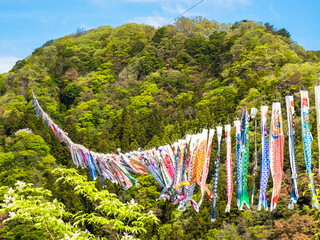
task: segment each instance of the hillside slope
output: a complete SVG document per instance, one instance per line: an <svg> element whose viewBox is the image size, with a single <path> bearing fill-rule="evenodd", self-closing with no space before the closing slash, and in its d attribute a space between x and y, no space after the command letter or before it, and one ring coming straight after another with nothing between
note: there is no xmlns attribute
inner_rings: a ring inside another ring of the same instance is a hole
<svg viewBox="0 0 320 240"><path fill-rule="evenodd" d="M156 29L150 26L131 23L116 28L102 27L48 41L25 59L18 62L10 72L0 75L0 156L6 156L7 161L24 162L21 166L13 164L8 171L19 172L26 169L35 175L10 173L9 178L2 173L0 181L3 186L13 184L17 179L44 185L70 209L89 211L83 198L71 203L59 191L68 191L66 186L55 187L51 184L54 178L48 170L56 165L73 166L67 146L62 145L36 116L31 104L33 89L42 107L69 135L72 140L98 152L115 152L119 147L124 151L145 147L156 146L173 141L186 134L214 124L232 122L245 104L249 109L255 105L259 108L263 101L270 106L275 97L281 102L284 114L284 96L290 91L294 94L296 107L300 109L299 92L302 82L310 94L311 106L310 116L313 136L313 164L318 167L318 156L313 86L317 75L320 71L320 58L317 52L306 51L290 39L290 35L285 29L277 30L269 24L261 24L246 20L229 25L221 24L198 17L194 18L179 18L175 24ZM152 210L160 220L160 225L151 228L139 238L166 239L277 239L310 238L318 231L311 228L317 225L311 216L309 193L302 197L302 191L307 189L307 183L299 185L301 196L298 209L291 211L287 209L290 186L290 175L287 145L285 149L285 174L278 210L272 214L250 210L239 213L233 200L231 214L224 213L226 203L225 148L223 141L221 156L222 163L219 180L217 216L217 222L210 223L211 202L206 199L199 214L189 208L183 213L178 212L173 204L154 201L159 197L160 188L150 176L138 176L140 186L132 188L126 192L109 182L108 190L116 193L121 200L126 202L133 198L145 207L145 211ZM305 166L302 149L300 121L297 117L297 156L299 172L304 173ZM21 128L31 128L38 142L35 147L28 148L27 143L36 141L25 136L15 137L14 133ZM251 143L249 172L253 167L254 145ZM212 187L213 168L211 164L207 183ZM270 176L268 187L268 197L271 193L272 180ZM216 143L214 141L211 159L215 156ZM301 183L308 180L304 174L299 179ZM249 175L248 184L250 190L253 180ZM301 232L297 233L292 226L301 227ZM39 161L45 159L45 167ZM256 177L256 187L260 177ZM320 180L316 175L316 183ZM300 215L302 220L296 221Z"/></svg>

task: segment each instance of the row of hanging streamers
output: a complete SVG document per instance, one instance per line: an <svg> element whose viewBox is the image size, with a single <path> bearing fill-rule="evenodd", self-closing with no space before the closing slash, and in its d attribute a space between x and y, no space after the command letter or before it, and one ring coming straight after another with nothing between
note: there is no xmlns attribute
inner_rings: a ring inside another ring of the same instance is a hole
<svg viewBox="0 0 320 240"><path fill-rule="evenodd" d="M146 150L140 150L122 153L120 148L116 153L105 154L93 152L81 145L73 143L66 133L42 110L34 94L33 95L33 104L37 111L37 115L45 121L48 128L52 130L61 142L66 143L70 151L74 164L78 167L83 168L87 167L93 179L100 178L104 187L106 178L114 183L119 184L125 189L139 183L129 172L144 175L150 173L162 189L159 198L178 204L178 211L184 211L189 203L198 212L206 193L213 200L212 205L211 221L215 222L218 191L221 141L223 134L223 127L219 125L215 128L205 129L195 134L188 134L183 138L173 143ZM245 105L242 111L241 119L234 120L235 139L231 138L232 127L229 123L224 126L224 132L226 148L226 156L222 156L226 165L226 191L227 201L225 211L230 212L232 200L233 187L232 158L232 146L235 146L236 192L236 201L238 209L250 208L250 203L247 184L249 159L249 125L254 123L254 151L253 186L251 194L251 204L254 204L255 186L255 178L258 168L257 129L258 109L254 107L250 109L250 113ZM280 195L284 161L284 146L285 142L282 119L281 104L278 100L272 103L270 124L268 133L268 107L264 102L260 109L261 143L261 157L259 195L257 208L259 212L263 208L268 211L267 190L270 170L273 181L272 192L270 202L270 212L276 208ZM285 96L287 118L289 157L291 176L291 193L288 208L293 209L298 200L298 179L296 151L294 95ZM319 208L313 180L313 175L311 169L311 146L313 138L310 131L309 114L309 101L308 92L303 88L300 92L301 100L301 119L302 137L306 168L310 183L313 207ZM211 150L214 138L216 139L217 149L214 163L213 184L212 193L206 184L209 171ZM320 135L320 85L315 86L317 119L317 130ZM196 201L193 194L198 185L200 189L200 200ZM320 150L320 139L318 143Z"/></svg>
<svg viewBox="0 0 320 240"><path fill-rule="evenodd" d="M58 125L54 123L47 113L44 112L34 94L33 95L33 105L37 111L37 115L42 118L45 122L48 128L51 128L54 133L59 139L62 142L66 143L70 151L74 164L78 167L83 168L88 167L90 173L92 177L95 181L97 178L97 172L99 176L103 186L105 186L104 179L109 179L111 182L119 184L126 189L130 187L134 184L138 183L136 179L131 176L127 169L131 170L130 171L142 174L146 174L147 172L146 166L141 162L139 154L134 153L120 154L106 154L96 153L88 149L81 145L73 143L71 139L67 136L68 134L61 129Z"/></svg>
<svg viewBox="0 0 320 240"><path fill-rule="evenodd" d="M125 189L139 183L129 172L137 173L142 175L147 174L151 174L156 181L163 189L159 197L175 203L179 203L179 210L183 211L188 203L191 202L194 209L198 211L202 203L205 192L212 199L212 194L206 183L209 170L210 158L212 142L215 130L213 129L205 129L200 133L191 135L187 134L185 139L181 139L169 146L169 144L143 151L140 149L126 153L121 153L121 149L117 149L118 153L105 154L93 152L81 145L73 143L66 133L62 131L60 127L52 121L50 117L42 110L34 94L33 95L33 104L37 111L37 115L42 118L53 131L60 141L66 143L70 151L74 164L78 167L83 168L88 167L90 173L94 181L99 176L103 186L105 186L105 179L109 179L113 183L119 184ZM192 199L195 186L199 184L201 191L201 197L198 203Z"/></svg>
<svg viewBox="0 0 320 240"><path fill-rule="evenodd" d="M281 108L281 103L275 100L272 105L269 139L269 145L268 143L267 122L268 108L265 104L261 106L261 142L262 146L261 153L260 195L259 196L258 209L260 212L262 204L266 210L268 209L266 189L269 176L269 165L271 171L273 182L273 186L271 198L270 211L272 211L276 208L280 195L284 161L284 138ZM309 184L311 192L312 207L319 209L319 206L313 180L313 176L311 168L312 160L311 146L313 139L310 131L309 112L309 99L308 92L303 86L300 92L301 102L301 123L303 147L304 154L307 173L309 178ZM285 97L287 117L288 139L289 155L289 159L291 175L291 193L288 208L293 209L298 200L298 177L297 168L295 130L295 118L294 99L292 94ZM319 134L319 119L320 107L319 103L320 93L320 85L315 85L315 93L317 117L317 129Z"/></svg>
<svg viewBox="0 0 320 240"><path fill-rule="evenodd" d="M174 156L171 161L170 165L174 166L172 173L172 178L164 187L160 195L159 199L168 199L176 204L179 203L178 210L183 211L189 202L191 202L194 209L198 211L205 193L206 191L210 198L212 195L206 184L208 172L212 140L214 133L214 129L202 129L204 130L200 133L192 135L187 134L185 139L182 139L172 145L172 148ZM192 198L196 185L199 185L201 189L201 198L199 203L196 203ZM167 162L170 162L169 156L167 153L166 158ZM166 147L170 150L170 145Z"/></svg>

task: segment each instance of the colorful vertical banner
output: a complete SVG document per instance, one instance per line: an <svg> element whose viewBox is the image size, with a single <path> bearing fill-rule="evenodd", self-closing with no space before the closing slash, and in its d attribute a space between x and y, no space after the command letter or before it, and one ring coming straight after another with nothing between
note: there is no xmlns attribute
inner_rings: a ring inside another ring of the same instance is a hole
<svg viewBox="0 0 320 240"><path fill-rule="evenodd" d="M258 211L262 210L261 209L261 205L263 206L265 210L268 210L267 195L266 193L268 180L269 178L269 152L268 139L267 128L267 124L268 106L264 105L262 105L260 110L261 114L261 143L262 147L261 158L260 182L260 192L258 206Z"/></svg>
<svg viewBox="0 0 320 240"><path fill-rule="evenodd" d="M312 200L312 207L317 207L315 208L319 209L319 205L317 200L317 196L315 192L313 179L311 166L312 166L311 144L312 144L313 139L310 131L309 112L309 102L308 91L306 90L302 90L300 91L301 99L301 118L302 136L304 153L306 166L307 173L309 178Z"/></svg>
<svg viewBox="0 0 320 240"><path fill-rule="evenodd" d="M317 117L317 127L318 143L319 159L319 176L320 174L320 85L316 85L315 88L315 105ZM319 79L318 80L319 82Z"/></svg>
<svg viewBox="0 0 320 240"><path fill-rule="evenodd" d="M235 120L234 123L235 132L236 140L236 176L237 176L236 180L237 184L237 203L238 209L240 206L240 201L242 189L242 168L241 149L241 124L240 120Z"/></svg>
<svg viewBox="0 0 320 240"><path fill-rule="evenodd" d="M228 199L227 204L225 211L228 212L230 212L232 196L233 187L232 170L232 161L231 142L231 125L227 124L229 125L225 125L225 132L226 150L226 169L227 187L227 195Z"/></svg>
<svg viewBox="0 0 320 240"><path fill-rule="evenodd" d="M270 211L272 211L276 208L281 188L281 184L283 171L284 153L284 139L282 121L281 108L281 104L278 102L273 102L272 107L272 111L270 131L270 138L269 151L270 165L273 181L273 188L271 200Z"/></svg>
<svg viewBox="0 0 320 240"><path fill-rule="evenodd" d="M206 156L203 168L203 172L201 178L198 182L201 188L201 198L197 206L197 210L199 211L199 209L202 203L205 192L206 190L210 198L212 198L212 194L208 189L206 182L209 170L210 156L211 154L212 142L215 130L214 129L210 129L208 138L206 152Z"/></svg>
<svg viewBox="0 0 320 240"><path fill-rule="evenodd" d="M214 222L216 219L215 213L216 207L217 194L218 180L219 174L220 156L220 146L222 134L222 130L223 130L222 126L217 126L217 150L215 164L214 176L213 185L213 198L212 209L211 218L211 222Z"/></svg>
<svg viewBox="0 0 320 240"><path fill-rule="evenodd" d="M253 170L253 186L251 198L251 203L253 204L254 195L255 185L255 174L258 167L257 162L257 120L256 115L258 111L258 109L254 107L255 108L251 108L251 112L250 117L251 115L251 120L254 119L255 125L255 151L254 160L255 164Z"/></svg>
<svg viewBox="0 0 320 240"><path fill-rule="evenodd" d="M248 165L249 161L249 116L248 111L246 106L244 106L242 114L241 123L241 149L242 169L242 187L240 201L240 205L239 210L243 210L244 203L245 205L246 203L248 209L249 208L250 208L249 198L248 194L247 185Z"/></svg>
<svg viewBox="0 0 320 240"><path fill-rule="evenodd" d="M298 176L297 171L296 151L295 130L295 121L294 112L295 114L294 105L294 100L292 95L285 96L287 115L288 135L289 157L290 164L291 178L291 190L290 201L288 206L289 210L294 208L294 204L296 204L299 196L298 194L297 177Z"/></svg>

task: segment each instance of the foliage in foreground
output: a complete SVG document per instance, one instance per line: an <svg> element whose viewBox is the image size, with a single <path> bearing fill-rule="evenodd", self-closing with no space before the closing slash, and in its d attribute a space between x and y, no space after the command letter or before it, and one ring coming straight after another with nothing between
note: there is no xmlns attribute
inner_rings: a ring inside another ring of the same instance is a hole
<svg viewBox="0 0 320 240"><path fill-rule="evenodd" d="M38 231L38 239L97 239L98 236L92 234L85 228L88 224L100 230L102 239L110 236L114 239L132 238L141 232L146 231L145 226L149 224L157 223L157 219L152 212L146 213L142 212L143 207L135 203L133 199L128 203L123 203L118 200L115 194L111 194L106 190L98 191L94 185L96 183L89 180L85 177L78 174L76 170L58 168L53 171L59 176L58 182L64 181L74 188L76 194L84 196L94 206L94 210L90 213L85 213L79 212L75 214L66 211L64 204L55 199L52 200L52 192L41 187L35 188L32 183L27 184L21 181L17 181L14 188L4 187L1 188L0 196L4 199L1 205L1 212L7 219L3 222L8 224L8 228L13 225L22 224L31 231ZM12 235L12 239L23 238L31 238L28 231L25 235L21 235L21 229L17 235L9 231L8 236Z"/></svg>

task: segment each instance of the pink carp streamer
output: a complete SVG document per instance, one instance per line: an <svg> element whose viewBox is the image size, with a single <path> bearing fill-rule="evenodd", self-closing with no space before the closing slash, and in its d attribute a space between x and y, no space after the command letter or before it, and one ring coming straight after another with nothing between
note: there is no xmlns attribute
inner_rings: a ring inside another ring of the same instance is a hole
<svg viewBox="0 0 320 240"><path fill-rule="evenodd" d="M239 209L240 207L240 199L242 192L242 168L241 149L241 123L239 120L235 120L234 123L236 138L236 170L237 194L237 205Z"/></svg>
<svg viewBox="0 0 320 240"><path fill-rule="evenodd" d="M233 187L232 170L232 165L231 146L231 125L225 125L225 131L226 149L226 168L227 186L227 195L228 199L227 204L225 211L228 212L230 212L232 196Z"/></svg>
<svg viewBox="0 0 320 240"><path fill-rule="evenodd" d="M283 171L284 153L284 139L282 122L281 109L281 104L278 102L273 102L272 107L272 113L270 131L270 143L269 147L270 161L270 165L273 181L273 188L271 200L270 211L273 211L276 207L278 201L281 188L282 175Z"/></svg>
<svg viewBox="0 0 320 240"><path fill-rule="evenodd" d="M317 126L318 142L319 158L319 176L320 174L320 85L315 85L315 104L317 116ZM319 84L320 80L318 76L318 84Z"/></svg>

